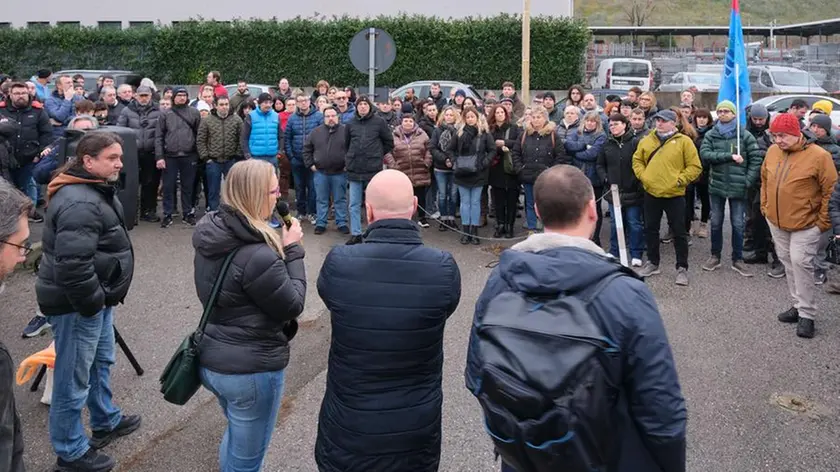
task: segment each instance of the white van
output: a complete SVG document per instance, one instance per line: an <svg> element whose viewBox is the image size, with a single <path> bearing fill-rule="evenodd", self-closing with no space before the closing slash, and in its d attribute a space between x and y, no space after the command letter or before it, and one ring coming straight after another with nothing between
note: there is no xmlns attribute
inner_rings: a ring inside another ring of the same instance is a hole
<svg viewBox="0 0 840 472"><path fill-rule="evenodd" d="M650 91L653 80L653 67L649 60L630 58L614 58L612 59L605 59L601 61L598 67L598 73L593 84L593 88L599 89L628 90L633 87L639 87L643 91Z"/></svg>

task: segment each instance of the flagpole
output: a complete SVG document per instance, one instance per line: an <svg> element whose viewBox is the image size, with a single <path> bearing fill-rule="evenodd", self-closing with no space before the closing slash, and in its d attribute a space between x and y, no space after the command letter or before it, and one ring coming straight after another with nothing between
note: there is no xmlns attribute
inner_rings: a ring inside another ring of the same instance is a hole
<svg viewBox="0 0 840 472"><path fill-rule="evenodd" d="M740 66L736 61L735 66L735 86L736 98L735 102L736 108L736 139L737 153L740 157L741 154L740 127L741 124L740 121L741 112L740 99Z"/></svg>

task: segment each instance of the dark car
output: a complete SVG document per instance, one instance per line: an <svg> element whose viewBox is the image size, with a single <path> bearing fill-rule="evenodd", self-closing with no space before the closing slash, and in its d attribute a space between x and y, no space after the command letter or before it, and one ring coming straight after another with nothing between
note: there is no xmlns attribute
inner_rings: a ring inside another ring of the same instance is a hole
<svg viewBox="0 0 840 472"><path fill-rule="evenodd" d="M63 70L54 72L54 76L67 75L71 77L78 74L82 75L85 80L85 90L88 92L95 92L97 79L103 75L109 75L113 77L115 81L115 86L119 86L126 83L132 86L136 89L139 86L143 76L132 71L120 70L83 70Z"/></svg>

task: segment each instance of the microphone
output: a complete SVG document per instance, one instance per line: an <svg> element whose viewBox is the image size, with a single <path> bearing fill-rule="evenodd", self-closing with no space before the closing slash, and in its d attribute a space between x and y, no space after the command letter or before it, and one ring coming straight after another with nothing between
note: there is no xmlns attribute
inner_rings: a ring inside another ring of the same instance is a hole
<svg viewBox="0 0 840 472"><path fill-rule="evenodd" d="M275 209L278 215L285 223L287 229L290 229L292 225L292 218L290 214L290 209L288 203L282 200L278 200Z"/></svg>

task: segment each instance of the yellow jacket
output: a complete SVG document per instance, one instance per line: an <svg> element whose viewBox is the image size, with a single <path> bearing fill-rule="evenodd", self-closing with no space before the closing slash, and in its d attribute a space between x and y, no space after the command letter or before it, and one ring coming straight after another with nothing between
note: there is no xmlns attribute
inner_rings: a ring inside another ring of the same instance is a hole
<svg viewBox="0 0 840 472"><path fill-rule="evenodd" d="M651 155L661 144L654 129L641 139L634 154L632 164L634 172L648 194L658 198L671 198L684 196L687 186L698 178L702 172L701 162L696 147L690 138L678 132L666 141L651 159Z"/></svg>

